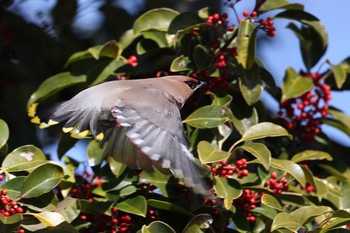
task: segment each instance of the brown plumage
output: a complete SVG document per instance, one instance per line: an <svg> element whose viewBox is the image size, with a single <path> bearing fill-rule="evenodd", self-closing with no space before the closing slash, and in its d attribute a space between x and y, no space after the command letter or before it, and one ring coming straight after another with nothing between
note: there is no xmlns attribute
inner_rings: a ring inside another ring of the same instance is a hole
<svg viewBox="0 0 350 233"><path fill-rule="evenodd" d="M33 123L37 123L41 129L66 120L63 132L70 132L73 137L82 138L91 135L105 144L109 154L116 160L123 162L131 168L151 170L155 167L163 172L171 171L175 177L183 179L186 186L193 188L195 192L208 196L208 189L201 177L202 170L194 161L194 157L188 149L188 144L185 135L180 114L180 110L186 101L203 83L195 79L184 76L166 76L168 77L134 80L126 80L106 82L87 89L79 93L70 100L47 107L35 104L30 107L28 111Z"/></svg>

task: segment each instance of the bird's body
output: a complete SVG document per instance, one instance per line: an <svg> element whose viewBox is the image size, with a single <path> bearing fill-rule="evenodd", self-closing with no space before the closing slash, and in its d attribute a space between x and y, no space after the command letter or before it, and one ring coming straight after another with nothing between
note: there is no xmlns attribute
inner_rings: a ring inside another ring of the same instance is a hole
<svg viewBox="0 0 350 233"><path fill-rule="evenodd" d="M186 186L192 187L195 192L207 195L208 190L202 179L200 168L195 164L193 155L189 151L181 119L180 110L185 102L202 83L192 78L184 76L166 76L168 77L136 80L125 80L106 82L89 88L79 93L70 100L46 108L36 104L32 105L28 111L33 123L38 123L41 129L57 123L66 121L63 131L71 133L73 137L80 138L91 135L100 141L102 145L106 145L108 154L118 161L123 162L131 168L151 170L155 167L163 172L170 171L178 178L182 178Z"/></svg>

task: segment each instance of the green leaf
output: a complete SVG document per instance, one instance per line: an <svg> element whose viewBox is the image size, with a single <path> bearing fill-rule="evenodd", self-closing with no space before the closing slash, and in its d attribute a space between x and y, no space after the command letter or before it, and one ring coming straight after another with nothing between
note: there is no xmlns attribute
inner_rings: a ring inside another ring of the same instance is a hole
<svg viewBox="0 0 350 233"><path fill-rule="evenodd" d="M169 225L163 222L159 221L152 221L148 226L144 225L142 227L141 233L172 233L176 233Z"/></svg>
<svg viewBox="0 0 350 233"><path fill-rule="evenodd" d="M234 126L239 132L242 135L251 127L259 122L258 115L258 114L255 108L246 109L241 106L234 106L233 110L232 108L233 116L233 122Z"/></svg>
<svg viewBox="0 0 350 233"><path fill-rule="evenodd" d="M292 137L284 128L278 125L268 122L262 122L251 127L243 134L241 139L236 142L230 149L229 151L232 151L235 147L238 144L245 141L248 141L270 137L288 136L290 138Z"/></svg>
<svg viewBox="0 0 350 233"><path fill-rule="evenodd" d="M80 207L78 202L77 199L66 197L65 199L58 203L56 212L57 211L60 214L65 218L67 222L71 223L73 220L77 218L80 213Z"/></svg>
<svg viewBox="0 0 350 233"><path fill-rule="evenodd" d="M279 200L273 196L269 194L266 194L266 193L262 196L261 201L262 203L267 206L274 209L281 211L283 210L283 207Z"/></svg>
<svg viewBox="0 0 350 233"><path fill-rule="evenodd" d="M87 150L88 160L89 166L95 166L99 165L103 162L106 155L106 151L105 149L100 147L99 142L96 140L91 140L88 145Z"/></svg>
<svg viewBox="0 0 350 233"><path fill-rule="evenodd" d="M55 211L57 209L57 205L58 201L57 197L54 193L53 191L46 193L38 197L27 199L22 199L21 198L20 203L25 206L32 211L39 212L51 211Z"/></svg>
<svg viewBox="0 0 350 233"><path fill-rule="evenodd" d="M303 226L289 214L284 212L282 212L278 214L277 215L273 221L271 227L271 232L275 230L280 229L282 228L287 229L293 232L295 232Z"/></svg>
<svg viewBox="0 0 350 233"><path fill-rule="evenodd" d="M200 161L203 163L201 164L206 164L220 161L226 159L230 155L228 152L220 151L216 150L209 142L205 141L202 141L198 144L197 149L198 154Z"/></svg>
<svg viewBox="0 0 350 233"><path fill-rule="evenodd" d="M271 162L271 166L279 169L288 173L292 176L293 176L304 188L306 184L306 180L304 172L302 168L297 164L291 161L287 160L276 159L272 158Z"/></svg>
<svg viewBox="0 0 350 233"><path fill-rule="evenodd" d="M170 202L153 199L148 199L148 205L153 208L162 209L160 210L165 210L182 214L186 216L193 217L194 215L193 213L173 203L170 203Z"/></svg>
<svg viewBox="0 0 350 233"><path fill-rule="evenodd" d="M137 196L136 197L132 197L125 200L116 204L115 207L125 212L133 214L140 216L146 217L147 211L147 202L144 196Z"/></svg>
<svg viewBox="0 0 350 233"><path fill-rule="evenodd" d="M230 107L231 101L232 103L233 98L232 96L226 93L214 94L216 93L211 92L209 93L212 99L212 105L216 106L229 107Z"/></svg>
<svg viewBox="0 0 350 233"><path fill-rule="evenodd" d="M312 79L304 77L296 73L293 69L289 67L286 71L282 86L282 97L281 101L282 103L289 99L297 97L309 91L314 87Z"/></svg>
<svg viewBox="0 0 350 233"><path fill-rule="evenodd" d="M47 162L46 160L46 156L44 155L40 149L32 145L26 145L18 148L13 151L9 154L7 155L2 164L2 169L7 172L14 172L31 170L38 166L43 164Z"/></svg>
<svg viewBox="0 0 350 233"><path fill-rule="evenodd" d="M266 170L269 170L271 159L271 153L269 149L264 144L260 143L251 143L239 147L237 148L242 149L248 152L259 160L259 162L263 165Z"/></svg>
<svg viewBox="0 0 350 233"><path fill-rule="evenodd" d="M183 30L193 26L194 25L198 24L203 22L203 18L202 20L197 14L190 12L184 12L184 13L177 15L172 21L169 27L168 33L171 34L176 34L179 30Z"/></svg>
<svg viewBox="0 0 350 233"><path fill-rule="evenodd" d="M133 27L135 34L141 33L150 30L156 30L160 31L167 32L170 25L172 21L179 13L171 9L165 8L156 8L145 13L138 18L136 20Z"/></svg>
<svg viewBox="0 0 350 233"><path fill-rule="evenodd" d="M9 130L8 126L4 120L0 119L0 148L2 148L6 143L9 137Z"/></svg>
<svg viewBox="0 0 350 233"><path fill-rule="evenodd" d="M126 65L126 63L120 60L112 60L107 66L106 65L102 71L93 82L91 85L92 86L100 83L104 81L111 76L115 76L115 71L119 68L125 65Z"/></svg>
<svg viewBox="0 0 350 233"><path fill-rule="evenodd" d="M115 176L118 177L123 173L126 168L126 167L125 163L122 163L117 161L112 158L114 157L108 156L107 159L110 169Z"/></svg>
<svg viewBox="0 0 350 233"><path fill-rule="evenodd" d="M300 4L291 4L286 0L266 0L260 7L258 11L260 14L264 13L268 11L279 9L288 9L303 10L304 8L304 6Z"/></svg>
<svg viewBox="0 0 350 233"><path fill-rule="evenodd" d="M214 59L214 56L212 55L210 50L206 47L202 45L197 45L194 50L193 57L194 63L196 64L198 71L204 70L208 68L212 63Z"/></svg>
<svg viewBox="0 0 350 233"><path fill-rule="evenodd" d="M189 67L188 67L190 63L191 62L189 58L183 55L180 56L175 58L172 62L170 67L170 71L173 72L177 72L189 70Z"/></svg>
<svg viewBox="0 0 350 233"><path fill-rule="evenodd" d="M0 232L5 232L3 233L12 232L17 232L14 230L17 230L20 225L22 220L23 220L23 215L21 214L16 214L8 217L4 217L1 213L0 216Z"/></svg>
<svg viewBox="0 0 350 233"><path fill-rule="evenodd" d="M171 182L171 177L170 175L166 175L160 172L159 170L155 169L154 170L156 171L142 171L141 175L140 176L140 182L145 183L149 183L154 185L159 189L163 196L167 197L171 196L171 193L169 193L170 190L176 188L177 184L175 181Z"/></svg>
<svg viewBox="0 0 350 233"><path fill-rule="evenodd" d="M328 110L328 113L332 115L335 119L341 123L340 129L344 131L345 132L349 132L348 136L349 134L350 136L350 116L347 115L339 110L335 109L336 108L332 108ZM329 123L329 121L326 122Z"/></svg>
<svg viewBox="0 0 350 233"><path fill-rule="evenodd" d="M27 213L25 214L31 215L41 222L44 226L49 227L53 227L58 225L66 221L64 217L60 214L56 212L44 212L40 213L36 213L38 214L32 213Z"/></svg>
<svg viewBox="0 0 350 233"><path fill-rule="evenodd" d="M263 87L259 74L260 69L256 66L253 66L250 71L244 70L243 70L238 74L240 79L239 86L242 94L247 104L250 106L254 105L260 98L262 94L263 90Z"/></svg>
<svg viewBox="0 0 350 233"><path fill-rule="evenodd" d="M209 105L210 106L205 106L198 109L187 117L183 122L195 128L205 129L208 128L215 128L222 124L226 123L225 122L230 120L232 115L231 116L230 111L228 108L224 107Z"/></svg>
<svg viewBox="0 0 350 233"><path fill-rule="evenodd" d="M23 198L30 198L37 197L52 190L52 189L58 185L63 178L64 175L62 167L52 163L48 163L40 166L34 169L27 177L24 181L23 184L20 197Z"/></svg>
<svg viewBox="0 0 350 233"><path fill-rule="evenodd" d="M308 150L301 152L294 155L291 160L292 161L296 163L309 160L326 160L330 161L333 159L331 155L327 153L322 151L311 150Z"/></svg>
<svg viewBox="0 0 350 233"><path fill-rule="evenodd" d="M20 195L20 191L24 181L26 177L24 176L18 176L11 179L9 180L1 186L1 189L6 189L7 191L7 196L14 200Z"/></svg>
<svg viewBox="0 0 350 233"><path fill-rule="evenodd" d="M278 213L276 209L272 208L271 208L268 206L264 207L258 207L254 209L250 210L254 213L257 213L270 219L273 220Z"/></svg>
<svg viewBox="0 0 350 233"><path fill-rule="evenodd" d="M257 30L256 27L248 20L247 20L240 22L240 23L237 40L237 59L238 61L244 68L249 70L251 68L255 61L255 57L256 37Z"/></svg>
<svg viewBox="0 0 350 233"><path fill-rule="evenodd" d="M231 179L220 177L215 177L214 180L214 188L216 192L218 197L223 198L229 202L232 203L232 200L236 199L241 196L242 192L242 190L238 181Z"/></svg>
<svg viewBox="0 0 350 233"><path fill-rule="evenodd" d="M27 104L28 107L32 104L36 102L41 101L49 97L63 89L77 84L86 82L87 77L84 75L75 76L69 72L65 72L53 76L45 80L33 94L31 95L29 100Z"/></svg>
<svg viewBox="0 0 350 233"><path fill-rule="evenodd" d="M332 211L332 210L330 207L326 206L304 206L297 209L290 213L291 216L298 222L302 225L304 225L308 223L314 219L316 217L323 215Z"/></svg>
<svg viewBox="0 0 350 233"><path fill-rule="evenodd" d="M336 83L337 88L340 89L341 89L346 80L347 76L347 66L341 63L337 65L334 65L329 62L328 62L331 66L334 76Z"/></svg>
<svg viewBox="0 0 350 233"><path fill-rule="evenodd" d="M205 229L208 229L212 223L213 221L213 219L211 215L207 214L198 214L189 221L184 230L183 233L201 233L205 232Z"/></svg>

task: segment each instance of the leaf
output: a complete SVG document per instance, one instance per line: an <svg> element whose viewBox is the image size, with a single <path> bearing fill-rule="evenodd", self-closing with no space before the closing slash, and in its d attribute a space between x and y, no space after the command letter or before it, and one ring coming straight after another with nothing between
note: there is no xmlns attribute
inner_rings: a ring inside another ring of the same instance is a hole
<svg viewBox="0 0 350 233"><path fill-rule="evenodd" d="M170 71L175 72L184 71L189 70L188 64L189 65L190 61L191 62L189 58L183 55L180 56L175 58L172 62L170 67Z"/></svg>
<svg viewBox="0 0 350 233"><path fill-rule="evenodd" d="M269 149L264 144L260 143L251 143L239 147L237 148L242 149L248 152L259 160L259 162L263 165L266 170L269 170L271 159L271 153Z"/></svg>
<svg viewBox="0 0 350 233"><path fill-rule="evenodd" d="M266 193L262 196L261 201L262 203L267 206L274 209L281 211L283 210L283 207L278 199L273 196L269 194L266 194Z"/></svg>
<svg viewBox="0 0 350 233"><path fill-rule="evenodd" d="M20 191L23 183L26 177L24 176L18 176L11 179L9 180L1 186L1 189L6 189L7 191L7 196L14 200L20 195Z"/></svg>
<svg viewBox="0 0 350 233"><path fill-rule="evenodd" d="M118 177L123 173L126 168L126 167L125 163L117 162L119 161L114 160L112 156L108 156L107 159L110 169L115 176Z"/></svg>
<svg viewBox="0 0 350 233"><path fill-rule="evenodd" d="M26 213L26 214L34 216L34 217L47 227L53 227L58 225L66 221L64 217L60 214L56 212L43 212L41 213L36 213L38 214L32 213Z"/></svg>
<svg viewBox="0 0 350 233"><path fill-rule="evenodd" d="M141 33L145 31L151 30L155 30L167 32L170 25L172 21L179 13L171 9L167 8L155 8L157 9L150 10L143 14L138 18L136 20L133 27L135 35L136 34Z"/></svg>
<svg viewBox="0 0 350 233"><path fill-rule="evenodd" d="M89 166L95 166L99 165L103 162L106 155L106 151L105 149L100 147L99 142L96 140L91 140L88 145L87 149L88 161Z"/></svg>
<svg viewBox="0 0 350 233"><path fill-rule="evenodd" d="M291 161L287 160L276 159L272 158L271 162L271 166L279 169L288 173L292 176L293 176L304 188L306 184L306 180L304 172L302 168L297 164Z"/></svg>
<svg viewBox="0 0 350 233"><path fill-rule="evenodd" d="M212 63L214 59L214 57L210 52L210 50L206 47L202 45L197 45L194 50L193 55L193 59L195 64L196 64L198 71L201 71L207 69Z"/></svg>
<svg viewBox="0 0 350 233"><path fill-rule="evenodd" d="M30 173L24 181L22 186L20 198L30 198L37 197L52 190L52 189L58 185L63 178L64 175L62 167L51 163L47 163L36 168Z"/></svg>
<svg viewBox="0 0 350 233"><path fill-rule="evenodd" d="M102 57L106 57L114 59L116 59L118 55L119 51L118 43L116 41L112 40L105 43L104 45L100 46L95 46L91 48L88 49L88 50L93 57L97 60L98 60Z"/></svg>
<svg viewBox="0 0 350 233"><path fill-rule="evenodd" d="M35 168L35 167L43 164L47 162L46 157L40 149L32 145L25 145L27 146L22 146L16 149L9 154L7 155L2 164L2 169L7 172L14 172L31 170Z"/></svg>
<svg viewBox="0 0 350 233"><path fill-rule="evenodd" d="M172 190L170 189L175 189L177 185L177 183L173 181L171 183L171 177L170 175L166 175L160 172L159 170L155 169L154 168L155 172L143 170L140 176L140 182L143 183L149 183L154 185L159 189L162 194L162 195L168 197L172 194L168 192Z"/></svg>
<svg viewBox="0 0 350 233"><path fill-rule="evenodd" d="M193 26L194 25L198 24L203 22L203 21L197 14L190 12L185 12L178 15L174 18L170 24L168 31L169 34L176 34L179 30L183 30Z"/></svg>
<svg viewBox="0 0 350 233"><path fill-rule="evenodd" d="M303 94L309 91L314 87L313 82L311 78L307 78L297 74L293 69L289 67L286 71L282 86L282 96L281 103L282 103L289 99L301 96Z"/></svg>
<svg viewBox="0 0 350 233"><path fill-rule="evenodd" d="M4 217L1 213L0 216L0 232L5 232L3 233L10 232L15 232L15 230L17 230L20 225L22 220L23 220L23 215L21 214L16 214L8 217Z"/></svg>
<svg viewBox="0 0 350 233"><path fill-rule="evenodd" d="M308 223L314 219L316 217L323 215L332 211L332 210L330 207L326 206L304 206L297 209L290 213L291 216L298 222L302 225L304 225Z"/></svg>
<svg viewBox="0 0 350 233"><path fill-rule="evenodd" d="M288 136L291 139L292 136L282 127L278 125L268 122L262 122L251 127L243 134L241 139L239 140L231 147L229 151L232 151L236 145L240 143L245 141L249 141L269 137Z"/></svg>
<svg viewBox="0 0 350 233"><path fill-rule="evenodd" d="M165 210L182 214L186 216L193 217L194 215L193 213L173 203L170 203L170 202L153 199L148 199L148 205L153 208L162 209L160 210Z"/></svg>
<svg viewBox="0 0 350 233"><path fill-rule="evenodd" d="M223 198L228 201L232 202L232 200L236 199L241 196L242 192L239 182L233 179L231 179L220 177L215 177L214 180L214 188L216 192L218 197Z"/></svg>
<svg viewBox="0 0 350 233"><path fill-rule="evenodd" d="M241 22L240 23L237 39L237 59L240 64L246 69L248 70L251 68L255 61L256 34L257 32L256 26L254 26L249 20L245 20Z"/></svg>
<svg viewBox="0 0 350 233"><path fill-rule="evenodd" d="M233 115L233 122L234 126L239 132L242 135L251 127L259 122L258 115L258 114L255 108L246 109L241 106L236 106L232 109Z"/></svg>
<svg viewBox="0 0 350 233"><path fill-rule="evenodd" d="M259 72L260 74L260 70L257 66L253 66L249 71L247 70L242 70L239 74L240 81L239 84L240 89L246 103L250 106L254 105L260 98L262 94L263 90L263 86L260 77Z"/></svg>
<svg viewBox="0 0 350 233"><path fill-rule="evenodd" d="M200 233L204 232L205 229L208 229L213 222L213 218L211 215L207 214L198 214L189 221L184 230L183 233Z"/></svg>
<svg viewBox="0 0 350 233"><path fill-rule="evenodd" d="M9 130L8 126L4 120L0 119L0 148L2 148L6 143L9 137Z"/></svg>
<svg viewBox="0 0 350 233"><path fill-rule="evenodd" d="M287 229L293 232L295 232L303 226L293 218L290 214L283 212L282 212L278 214L277 215L273 221L271 227L271 232L282 228Z"/></svg>
<svg viewBox="0 0 350 233"><path fill-rule="evenodd" d="M337 65L334 65L329 62L328 62L331 66L334 76L337 88L340 89L341 89L346 80L347 76L347 66L341 63Z"/></svg>
<svg viewBox="0 0 350 233"><path fill-rule="evenodd" d="M350 131L350 116L349 116L341 111L334 108L332 108L328 110L328 113L332 115L335 119L341 123L343 127L340 127L345 131L346 128L346 132ZM349 135L350 137L350 134Z"/></svg>
<svg viewBox="0 0 350 233"><path fill-rule="evenodd" d="M80 212L80 207L78 202L77 199L69 197L66 197L65 199L58 203L56 212L57 211L60 214L65 218L67 222L71 223L73 220L77 218Z"/></svg>
<svg viewBox="0 0 350 233"><path fill-rule="evenodd" d="M161 233L176 233L169 225L163 222L159 221L152 221L148 226L144 225L142 227L141 233Z"/></svg>
<svg viewBox="0 0 350 233"><path fill-rule="evenodd" d="M223 124L231 119L231 115L229 109L225 108L227 107L224 107L209 105L200 108L195 111L186 118L183 122L195 128L205 129L208 128L215 128L222 124Z"/></svg>
<svg viewBox="0 0 350 233"><path fill-rule="evenodd" d="M225 159L230 155L228 152L220 151L216 150L209 142L205 141L201 141L197 146L197 150L199 158L202 163L202 164L206 164L220 161Z"/></svg>
<svg viewBox="0 0 350 233"><path fill-rule="evenodd" d="M132 197L125 200L116 204L115 207L122 211L140 216L146 217L147 209L147 202L144 196L136 196L136 197Z"/></svg>
<svg viewBox="0 0 350 233"><path fill-rule="evenodd" d="M308 150L301 152L294 155L291 160L292 161L296 163L309 160L326 160L330 161L333 159L331 155L327 153L322 151L311 150Z"/></svg>
<svg viewBox="0 0 350 233"><path fill-rule="evenodd" d="M303 10L304 8L304 6L300 4L291 4L286 0L266 0L260 7L258 12L261 14L268 11L284 8L282 9L290 9Z"/></svg>
<svg viewBox="0 0 350 233"><path fill-rule="evenodd" d="M126 63L120 60L112 60L112 61L108 63L108 65L104 67L104 68L97 77L92 83L91 86L98 84L104 81L111 76L115 76L115 71L119 68L125 65L126 65Z"/></svg>
<svg viewBox="0 0 350 233"><path fill-rule="evenodd" d="M69 72L65 72L53 76L45 80L33 94L31 95L29 100L27 104L28 107L32 104L36 102L41 101L58 92L61 90L66 88L77 84L86 82L87 77L84 75L75 76Z"/></svg>

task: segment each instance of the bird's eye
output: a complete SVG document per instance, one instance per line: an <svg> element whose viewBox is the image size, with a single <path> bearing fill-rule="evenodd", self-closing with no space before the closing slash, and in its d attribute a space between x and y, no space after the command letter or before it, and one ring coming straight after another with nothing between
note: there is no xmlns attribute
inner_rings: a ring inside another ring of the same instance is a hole
<svg viewBox="0 0 350 233"><path fill-rule="evenodd" d="M196 89L198 85L197 83L190 81L186 82L185 82L188 86L189 87L192 89Z"/></svg>

